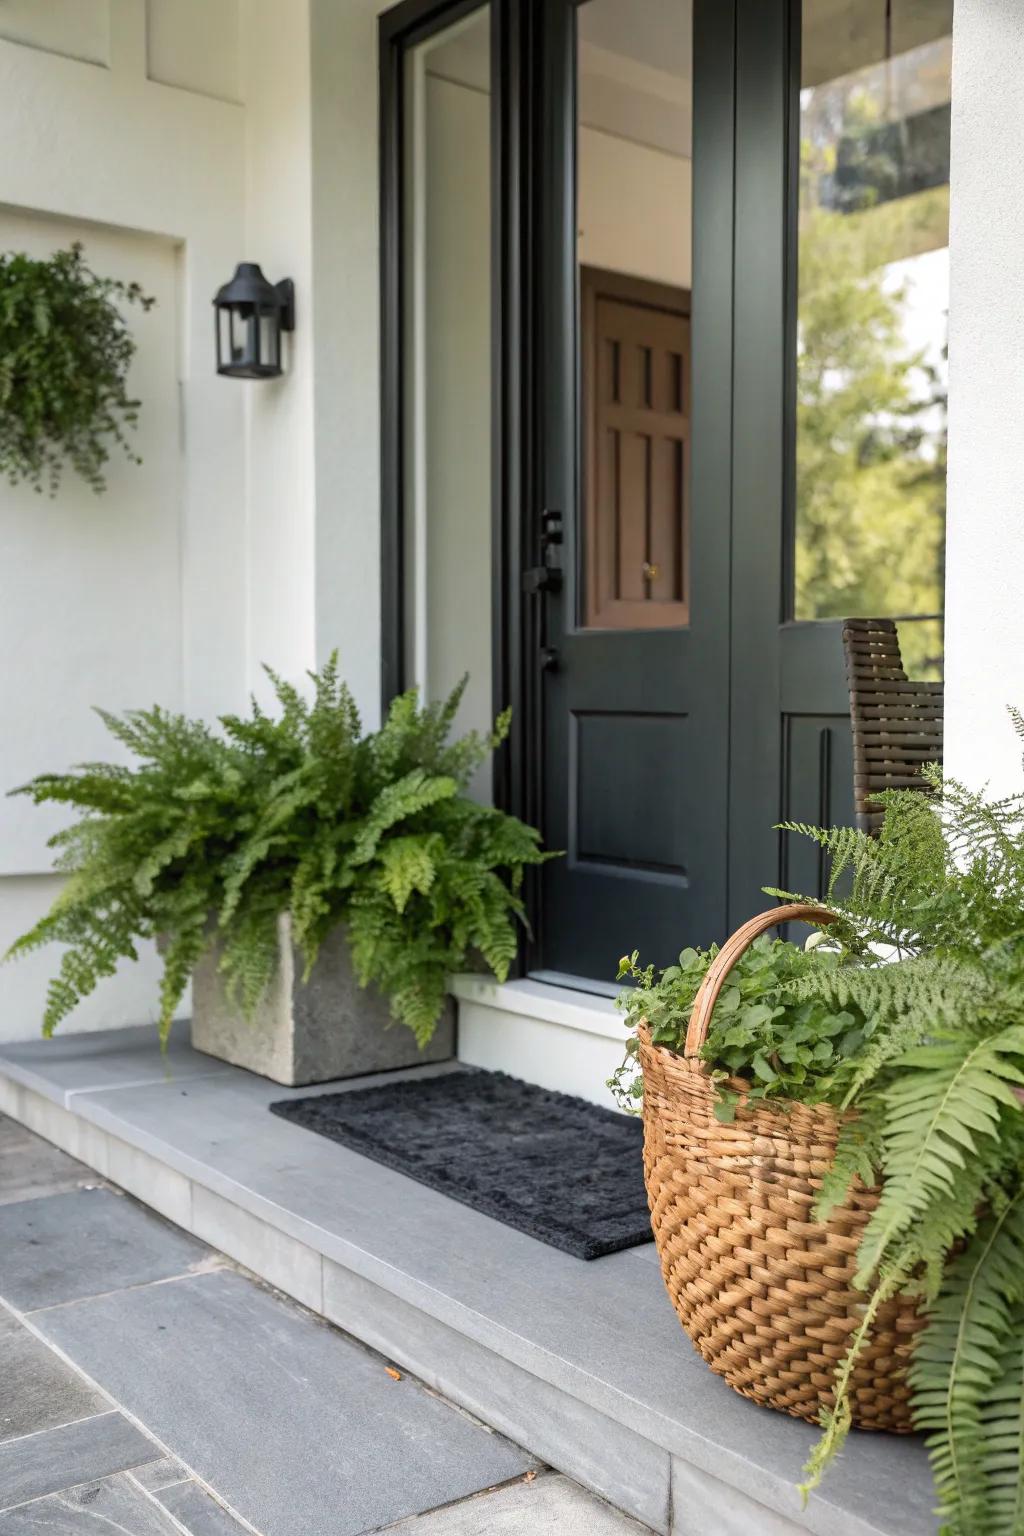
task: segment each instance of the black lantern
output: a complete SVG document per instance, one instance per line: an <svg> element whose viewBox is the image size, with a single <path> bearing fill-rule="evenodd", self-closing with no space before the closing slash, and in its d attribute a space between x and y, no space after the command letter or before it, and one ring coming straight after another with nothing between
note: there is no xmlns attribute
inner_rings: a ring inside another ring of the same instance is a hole
<svg viewBox="0 0 1024 1536"><path fill-rule="evenodd" d="M281 376L281 332L294 330L294 285L290 278L273 285L266 279L257 263L244 262L239 264L231 281L220 288L214 299L218 374L234 378L261 379Z"/></svg>

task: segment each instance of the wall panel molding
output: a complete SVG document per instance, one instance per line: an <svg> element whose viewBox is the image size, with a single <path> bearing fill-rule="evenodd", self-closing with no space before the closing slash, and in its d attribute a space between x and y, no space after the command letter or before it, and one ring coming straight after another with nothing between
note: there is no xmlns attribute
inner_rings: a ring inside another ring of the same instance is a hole
<svg viewBox="0 0 1024 1536"><path fill-rule="evenodd" d="M3 0L0 10L0 39L45 52L87 63L110 66L110 0Z"/></svg>

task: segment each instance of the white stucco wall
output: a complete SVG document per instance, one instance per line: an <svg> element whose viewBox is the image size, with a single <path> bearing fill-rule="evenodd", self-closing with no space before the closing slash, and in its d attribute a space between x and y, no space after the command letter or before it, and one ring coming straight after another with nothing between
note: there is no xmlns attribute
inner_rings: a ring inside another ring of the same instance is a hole
<svg viewBox="0 0 1024 1536"><path fill-rule="evenodd" d="M0 13L0 247L44 253L79 237L96 271L140 279L160 300L150 316L129 311L139 349L131 380L142 400L141 469L112 458L107 495L99 499L69 474L56 501L0 486L0 641L7 664L1 686L0 793L32 774L112 751L89 706L120 709L157 703L207 717L243 706L264 658L293 679L316 661L316 482L313 449L313 353L311 36L306 0L18 0ZM269 278L294 277L299 322L284 380L265 385L219 379L214 368L212 296L242 258L260 261ZM46 908L59 887L44 841L58 819L0 797L0 951ZM147 1020L154 1015L157 957L149 953L105 985L64 1027L87 1028ZM34 1035L56 954L47 950L0 971L0 1039ZM372 31L361 57L373 76ZM377 665L376 631L364 644ZM371 171L375 154L362 137Z"/></svg>
<svg viewBox="0 0 1024 1536"><path fill-rule="evenodd" d="M156 702L205 714L240 702L245 685L245 592L236 572L245 537L244 400L213 375L209 298L237 261L244 234L244 112L238 101L235 0L216 0L222 25L200 40L181 31L181 14L154 0L87 0L78 6L16 4L0 13L0 235L3 248L45 253L79 237L96 271L140 280L159 300L151 315L128 311L139 349L131 380L142 400L139 469L112 455L108 493L99 499L70 473L54 502L23 488L0 487L0 643L5 658L0 790L32 774L112 751L89 706L122 709ZM0 949L44 910L59 888L44 841L58 819L18 801L0 800ZM83 1008L70 1027L90 1027L152 1017L157 957L147 953ZM34 1034L55 955L43 952L0 972L0 1038ZM196 90L184 84L193 66L199 71Z"/></svg>
<svg viewBox="0 0 1024 1536"><path fill-rule="evenodd" d="M315 439L315 649L320 661L336 646L367 726L378 723L380 693L380 586L379 279L377 31L381 0L309 0L312 121L312 301L317 321L313 359L313 424Z"/></svg>
<svg viewBox="0 0 1024 1536"><path fill-rule="evenodd" d="M1020 170L1024 160L1024 113L1021 108L1021 83L1024 78L1024 9L1019 0L957 0L954 15L952 116L949 455L946 625L946 761L949 771L977 785L989 781L996 792L1020 788L1020 748L1005 714L1008 703L1024 707L1024 268L1024 198Z"/></svg>

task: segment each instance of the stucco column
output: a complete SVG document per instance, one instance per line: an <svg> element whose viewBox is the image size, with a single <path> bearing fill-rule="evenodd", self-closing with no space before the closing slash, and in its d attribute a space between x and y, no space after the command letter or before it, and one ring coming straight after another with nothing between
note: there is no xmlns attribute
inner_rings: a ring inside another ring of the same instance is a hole
<svg viewBox="0 0 1024 1536"><path fill-rule="evenodd" d="M1024 73L1024 7L1019 0L957 0L954 16L950 253L951 274L946 666L946 762L949 771L977 786L988 781L995 792L1021 787L1021 751L1005 711L1009 703L1024 708L1024 177L1024 113L1021 96Z"/></svg>

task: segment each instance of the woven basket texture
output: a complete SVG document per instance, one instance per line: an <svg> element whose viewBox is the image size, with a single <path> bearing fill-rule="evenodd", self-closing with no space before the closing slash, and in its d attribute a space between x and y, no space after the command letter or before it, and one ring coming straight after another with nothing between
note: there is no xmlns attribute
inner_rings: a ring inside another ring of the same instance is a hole
<svg viewBox="0 0 1024 1536"><path fill-rule="evenodd" d="M721 1124L713 1115L716 1091L701 1060L655 1045L641 1025L639 1059L642 1066L645 1174L653 1229L666 1288L686 1332L710 1367L745 1397L815 1423L823 1407L831 1406L835 1371L862 1316L867 1297L853 1287L859 1238L878 1200L878 1191L855 1184L826 1223L815 1219L811 1209L835 1152L840 1119L832 1106L783 1101L739 1107L733 1123ZM923 1323L912 1298L898 1296L884 1306L853 1373L850 1398L853 1422L860 1427L903 1432L911 1430L907 1369L915 1335Z"/></svg>

